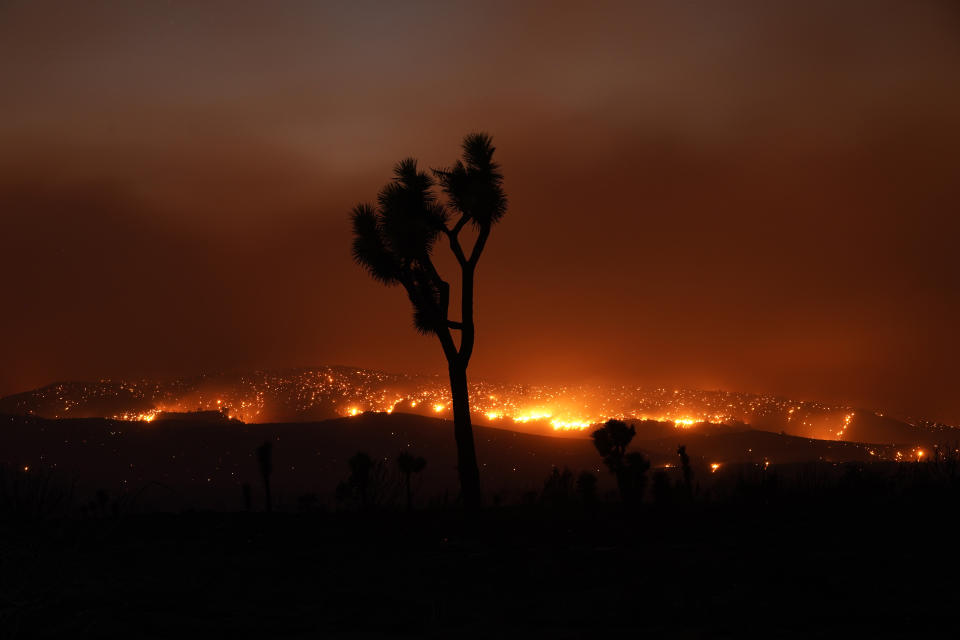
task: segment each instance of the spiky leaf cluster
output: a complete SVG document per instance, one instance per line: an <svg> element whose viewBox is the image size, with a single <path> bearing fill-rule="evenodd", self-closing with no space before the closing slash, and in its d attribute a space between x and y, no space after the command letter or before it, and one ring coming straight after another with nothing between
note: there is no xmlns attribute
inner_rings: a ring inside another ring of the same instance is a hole
<svg viewBox="0 0 960 640"><path fill-rule="evenodd" d="M493 161L494 148L490 135L482 133L467 134L462 144L463 158L449 168L435 171L441 186L448 198L451 207L465 216L478 228L488 227L500 220L507 210L507 199L502 186L503 177L499 170L499 164Z"/></svg>
<svg viewBox="0 0 960 640"><path fill-rule="evenodd" d="M447 212L432 191L435 183L431 175L418 170L415 159L405 159L395 166L393 180L383 187L378 194L377 205L361 204L353 208L352 217L354 237L352 251L355 261L366 269L374 279L388 285L403 284L414 306L414 323L419 332L434 333L443 322L442 300L444 284L437 275L430 258L434 243L446 227Z"/></svg>

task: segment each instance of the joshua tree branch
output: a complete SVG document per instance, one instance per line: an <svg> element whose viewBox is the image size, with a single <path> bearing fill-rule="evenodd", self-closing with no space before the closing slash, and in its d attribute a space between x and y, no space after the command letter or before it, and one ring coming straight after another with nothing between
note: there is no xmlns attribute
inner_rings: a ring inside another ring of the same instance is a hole
<svg viewBox="0 0 960 640"><path fill-rule="evenodd" d="M476 266L490 233L491 228L489 224L482 227L475 243L468 263L471 269Z"/></svg>
<svg viewBox="0 0 960 640"><path fill-rule="evenodd" d="M449 238L451 249L457 259L459 264L463 266L467 264L467 260L459 240L459 233L467 222L469 216L462 215L453 228L445 228L445 231Z"/></svg>

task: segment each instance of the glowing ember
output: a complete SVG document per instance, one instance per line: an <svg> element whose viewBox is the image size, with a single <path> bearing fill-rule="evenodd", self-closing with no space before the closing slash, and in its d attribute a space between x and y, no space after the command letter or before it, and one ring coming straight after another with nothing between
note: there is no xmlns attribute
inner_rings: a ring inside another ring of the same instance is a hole
<svg viewBox="0 0 960 640"><path fill-rule="evenodd" d="M701 421L691 418L678 418L673 420L676 427L681 428L688 428L693 425Z"/></svg>
<svg viewBox="0 0 960 640"><path fill-rule="evenodd" d="M850 424L854 416L853 412L844 416L843 422L840 428L836 433L837 439L843 439L846 431Z"/></svg>
<svg viewBox="0 0 960 640"><path fill-rule="evenodd" d="M439 413L445 410L445 405L441 404L435 404L433 407L433 411L437 413Z"/></svg>
<svg viewBox="0 0 960 640"><path fill-rule="evenodd" d="M711 463L710 465L711 473L715 473L721 466L721 464L719 463Z"/></svg>

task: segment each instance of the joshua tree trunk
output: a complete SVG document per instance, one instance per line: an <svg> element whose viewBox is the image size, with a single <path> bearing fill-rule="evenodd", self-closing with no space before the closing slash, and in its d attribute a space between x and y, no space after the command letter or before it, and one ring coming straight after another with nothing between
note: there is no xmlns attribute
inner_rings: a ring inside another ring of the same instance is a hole
<svg viewBox="0 0 960 640"><path fill-rule="evenodd" d="M479 475L470 412L466 371L466 367L455 362L450 364L449 369L454 419L454 430L458 453L458 470L464 506L469 509L475 509L480 506L481 498Z"/></svg>
<svg viewBox="0 0 960 640"><path fill-rule="evenodd" d="M267 513L272 513L272 496L271 491L270 482L268 477L264 477L263 484L264 482L265 496L265 509Z"/></svg>

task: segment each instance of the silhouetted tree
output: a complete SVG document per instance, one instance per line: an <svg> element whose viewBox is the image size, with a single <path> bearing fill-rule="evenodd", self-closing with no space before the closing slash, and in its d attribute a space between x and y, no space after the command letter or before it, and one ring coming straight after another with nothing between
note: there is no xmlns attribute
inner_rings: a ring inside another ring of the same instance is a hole
<svg viewBox="0 0 960 640"><path fill-rule="evenodd" d="M553 467L552 471L545 481L541 496L542 502L556 506L564 505L570 502L572 496L574 485L574 475L572 471L565 467L562 472L557 467Z"/></svg>
<svg viewBox="0 0 960 640"><path fill-rule="evenodd" d="M595 447L602 457L605 464L616 478L621 499L625 503L640 502L646 482L646 472L651 464L639 453L625 454L626 449L636 433L635 427L618 420L612 419L591 434Z"/></svg>
<svg viewBox="0 0 960 640"><path fill-rule="evenodd" d="M688 496L693 496L693 470L691 465L689 456L686 451L686 447L682 444L678 449L677 453L680 458L684 488Z"/></svg>
<svg viewBox="0 0 960 640"><path fill-rule="evenodd" d="M272 512L272 496L270 482L270 478L273 469L272 462L272 442L266 441L257 448L257 453L260 473L264 487L265 495L265 506L268 513Z"/></svg>
<svg viewBox="0 0 960 640"><path fill-rule="evenodd" d="M422 472L426 465L426 460L422 457L415 456L409 452L403 451L398 455L398 464L400 471L404 478L405 486L407 511L411 511L413 507L412 474Z"/></svg>
<svg viewBox="0 0 960 640"><path fill-rule="evenodd" d="M493 159L494 148L490 136L480 133L466 135L462 145L463 155L451 168L433 171L433 176L418 170L416 160L407 158L394 167L395 178L379 191L377 206L362 203L353 209L353 257L376 280L388 286L399 284L404 287L413 306L414 325L420 333L437 336L447 361L454 415L454 431L458 454L457 465L464 505L469 509L479 508L481 497L478 468L471 421L466 371L475 344L474 301L475 270L492 228L506 212L507 202L498 165ZM439 275L431 257L435 242L444 235L460 269L460 320L449 317L450 284ZM477 234L469 253L461 243L461 233L469 224ZM438 184L446 198L446 204L440 202L433 190ZM460 331L459 346L454 338L454 331Z"/></svg>

